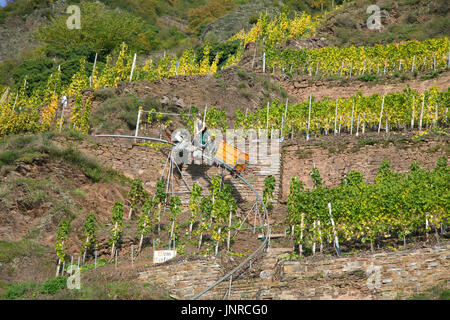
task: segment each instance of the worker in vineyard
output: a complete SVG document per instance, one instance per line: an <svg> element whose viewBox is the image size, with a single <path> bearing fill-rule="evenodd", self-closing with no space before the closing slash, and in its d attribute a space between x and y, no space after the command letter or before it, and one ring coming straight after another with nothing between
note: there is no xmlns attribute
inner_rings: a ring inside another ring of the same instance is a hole
<svg viewBox="0 0 450 320"><path fill-rule="evenodd" d="M205 144L206 130L207 132L206 124L204 123L199 115L197 115L195 125L194 131L195 129L194 136L194 145L196 145L196 144L204 148Z"/></svg>

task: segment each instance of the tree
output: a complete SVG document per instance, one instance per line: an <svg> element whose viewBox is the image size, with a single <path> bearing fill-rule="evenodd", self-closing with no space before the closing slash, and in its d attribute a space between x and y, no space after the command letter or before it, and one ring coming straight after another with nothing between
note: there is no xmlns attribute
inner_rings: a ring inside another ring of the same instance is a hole
<svg viewBox="0 0 450 320"><path fill-rule="evenodd" d="M159 42L155 37L153 29L140 18L132 14L122 10L113 10L109 9L103 4L99 2L82 1L80 5L81 13L81 29L68 29L66 25L67 16L63 15L56 18L52 18L50 23L45 25L40 28L37 34L37 39L43 42L50 48L57 51L64 51L81 45L82 44L87 44L92 47L102 58L109 54L119 45L126 41L133 45L132 50L144 53L148 53L153 50L159 48Z"/></svg>

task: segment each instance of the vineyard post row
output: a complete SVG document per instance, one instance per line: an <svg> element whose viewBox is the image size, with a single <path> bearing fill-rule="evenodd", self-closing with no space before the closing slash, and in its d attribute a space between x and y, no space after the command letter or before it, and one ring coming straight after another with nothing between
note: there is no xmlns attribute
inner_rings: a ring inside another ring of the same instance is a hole
<svg viewBox="0 0 450 320"><path fill-rule="evenodd" d="M265 107L251 112L242 113L240 110L236 110L236 118L234 128L243 128L244 130L261 128L282 130L283 134L285 125L291 128L291 139L294 132L304 132L307 138L311 133L328 135L334 121L334 134L340 134L342 125L351 134L365 134L367 129L380 133L384 123L384 128L387 134L389 129L402 130L418 128L422 132L425 123L427 128L447 127L448 123L448 106L450 106L450 90L440 92L435 86L422 93L406 88L401 92L388 94L381 96L377 94L370 96L362 96L362 92L350 98L339 98L334 101L326 97L320 101L314 100L311 94L307 102L289 105L287 100L285 106L275 99ZM221 121L216 119L226 116L215 109L213 114L208 114L207 124L215 128ZM419 118L417 128L415 122L415 117ZM420 102L420 112L416 109Z"/></svg>
<svg viewBox="0 0 450 320"><path fill-rule="evenodd" d="M414 41L408 41L404 44L398 43L375 47L356 47L346 48L326 47L318 49L286 49L282 51L265 43L261 59L263 64L262 71L266 73L267 63L272 66L274 74L276 69L281 70L281 74L286 74L285 70L289 69L291 75L293 67L301 75L318 76L320 70L322 75L343 77L344 72L349 79L353 76L362 76L366 73L379 76L399 72L407 73L416 71L436 70L450 68L450 46L448 38L440 38L426 40L422 42ZM392 53L393 58L385 52L396 50L404 49L402 53ZM340 67L336 69L335 64L339 61ZM255 40L255 53L258 42ZM366 50L370 52L370 57L367 56ZM341 60L336 60L338 56L342 56ZM315 72L311 71L315 66ZM252 70L255 64L252 63ZM422 63L417 64L418 60Z"/></svg>
<svg viewBox="0 0 450 320"><path fill-rule="evenodd" d="M391 171L389 161L382 161L374 183L365 183L363 174L358 171L351 171L346 174L339 185L335 187L326 187L322 185L320 175L317 169L313 168L310 173L314 183L314 188L306 189L303 182L297 177L293 177L289 186L287 218L288 229L294 242L294 250L298 244L298 253L301 258L305 244L313 248L311 253L315 254L315 244L318 240L333 243L338 255L340 255L340 239L347 245L352 245L356 242L364 243L370 241L370 248L373 253L376 240L382 242L387 238L403 238L403 246L406 246L406 236L426 235L428 240L428 234L434 229L437 241L440 241L439 233L444 234L450 217L449 213L450 201L449 192L450 170L446 157L442 156L438 159L434 169L421 169L418 162L411 163L409 172L403 173ZM330 210L333 203L333 212Z"/></svg>

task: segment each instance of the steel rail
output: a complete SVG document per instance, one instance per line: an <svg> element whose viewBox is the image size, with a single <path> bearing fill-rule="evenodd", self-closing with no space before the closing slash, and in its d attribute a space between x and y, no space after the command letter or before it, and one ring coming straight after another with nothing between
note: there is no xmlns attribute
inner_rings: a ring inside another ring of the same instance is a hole
<svg viewBox="0 0 450 320"><path fill-rule="evenodd" d="M239 271L253 259L260 251L266 247L270 240L270 227L267 223L267 236L262 244L245 260L234 269L213 284L208 287L193 297L192 300L195 300L209 291L224 281L231 277L237 272ZM264 203L256 191L251 184L244 179L240 174L234 173L237 177L241 179L255 194L257 201L261 202L261 204L264 210L265 217L268 224L268 216L267 209Z"/></svg>
<svg viewBox="0 0 450 320"><path fill-rule="evenodd" d="M231 277L237 272L241 270L245 265L249 264L254 257L269 244L270 240L270 227L268 221L268 214L267 209L264 203L258 193L254 188L254 187L232 168L223 162L219 162L218 165L224 168L236 177L242 180L254 193L257 199L261 204L264 211L264 216L266 220L267 233L263 242L255 251L240 264L235 268L227 274L213 284L208 287L193 297L192 300L196 300L207 292L221 283ZM175 145L174 143L169 141L155 138L145 137L132 136L120 135L93 135L96 137L122 138L131 139L140 139L160 142ZM217 158L216 158L212 159L217 161ZM264 225L263 227L260 229L264 229Z"/></svg>
<svg viewBox="0 0 450 320"><path fill-rule="evenodd" d="M102 137L117 138L136 139L140 139L153 141L175 145L174 143L166 140L156 138L144 137L136 136L118 135L94 135L94 137Z"/></svg>

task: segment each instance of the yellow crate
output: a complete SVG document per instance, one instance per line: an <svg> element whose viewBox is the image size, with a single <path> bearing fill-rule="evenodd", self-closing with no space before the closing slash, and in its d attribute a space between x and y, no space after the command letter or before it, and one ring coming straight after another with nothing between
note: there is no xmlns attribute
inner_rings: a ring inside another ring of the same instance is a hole
<svg viewBox="0 0 450 320"><path fill-rule="evenodd" d="M220 144L216 153L216 157L225 163L229 166L235 169L235 170L242 171L246 170L246 166L248 162L249 156L247 153L241 151L235 147L229 144L224 141L223 140Z"/></svg>

